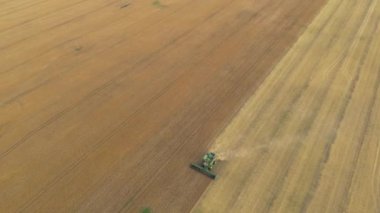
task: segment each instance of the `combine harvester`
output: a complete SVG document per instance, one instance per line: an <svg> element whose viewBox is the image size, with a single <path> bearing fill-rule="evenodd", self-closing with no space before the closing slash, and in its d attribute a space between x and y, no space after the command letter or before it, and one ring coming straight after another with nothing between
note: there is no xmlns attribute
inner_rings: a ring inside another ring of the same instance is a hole
<svg viewBox="0 0 380 213"><path fill-rule="evenodd" d="M217 178L216 177L216 174L215 174L211 171L213 167L216 163L216 154L212 152L208 152L208 153L204 155L201 163L192 163L190 167L204 174L213 179Z"/></svg>

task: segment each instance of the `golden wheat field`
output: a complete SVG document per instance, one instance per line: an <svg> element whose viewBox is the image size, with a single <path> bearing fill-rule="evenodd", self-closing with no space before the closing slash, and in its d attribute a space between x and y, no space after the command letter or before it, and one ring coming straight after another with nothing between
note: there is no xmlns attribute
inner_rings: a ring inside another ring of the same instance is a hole
<svg viewBox="0 0 380 213"><path fill-rule="evenodd" d="M212 149L222 154L224 160L220 179L211 184L192 212L330 212L348 212L359 213L380 211L380 166L379 162L380 140L380 7L379 1L355 1L329 0L327 4L265 80L226 129L217 139Z"/></svg>
<svg viewBox="0 0 380 213"><path fill-rule="evenodd" d="M231 212L264 213L329 212L380 213L380 171L379 167L380 135L380 0L125 0L0 0L0 212L120 212L207 213ZM214 151L219 159L215 168L218 178L214 181L189 168L189 164L199 160L208 151Z"/></svg>

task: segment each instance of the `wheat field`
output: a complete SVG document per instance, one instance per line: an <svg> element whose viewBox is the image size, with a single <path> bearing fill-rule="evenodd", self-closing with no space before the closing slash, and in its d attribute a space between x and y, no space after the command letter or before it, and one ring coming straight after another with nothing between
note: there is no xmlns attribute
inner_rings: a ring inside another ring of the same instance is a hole
<svg viewBox="0 0 380 213"><path fill-rule="evenodd" d="M378 0L354 1L330 0L294 45L265 80L226 129L216 140L211 149L222 154L220 178L211 184L193 209L193 212L332 212L375 213L380 211L380 166L379 162L380 141L380 5Z"/></svg>

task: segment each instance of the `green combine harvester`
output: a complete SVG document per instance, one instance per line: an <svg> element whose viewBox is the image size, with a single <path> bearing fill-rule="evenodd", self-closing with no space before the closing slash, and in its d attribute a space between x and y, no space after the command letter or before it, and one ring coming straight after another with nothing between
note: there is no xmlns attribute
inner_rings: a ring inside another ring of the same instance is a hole
<svg viewBox="0 0 380 213"><path fill-rule="evenodd" d="M202 161L202 162L198 164L196 163L192 163L190 167L204 174L213 179L217 178L216 177L216 174L215 174L211 171L213 167L216 163L216 154L212 152L209 152L203 156Z"/></svg>

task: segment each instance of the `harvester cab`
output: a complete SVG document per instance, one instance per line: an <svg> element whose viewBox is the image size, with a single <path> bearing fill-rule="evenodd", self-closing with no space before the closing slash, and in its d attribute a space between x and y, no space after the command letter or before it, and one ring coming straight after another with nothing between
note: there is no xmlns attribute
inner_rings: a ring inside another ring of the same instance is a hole
<svg viewBox="0 0 380 213"><path fill-rule="evenodd" d="M190 167L204 174L213 179L215 179L217 175L212 172L213 167L216 163L217 157L216 159L216 154L212 152L208 152L203 156L202 161L201 163L192 163Z"/></svg>

